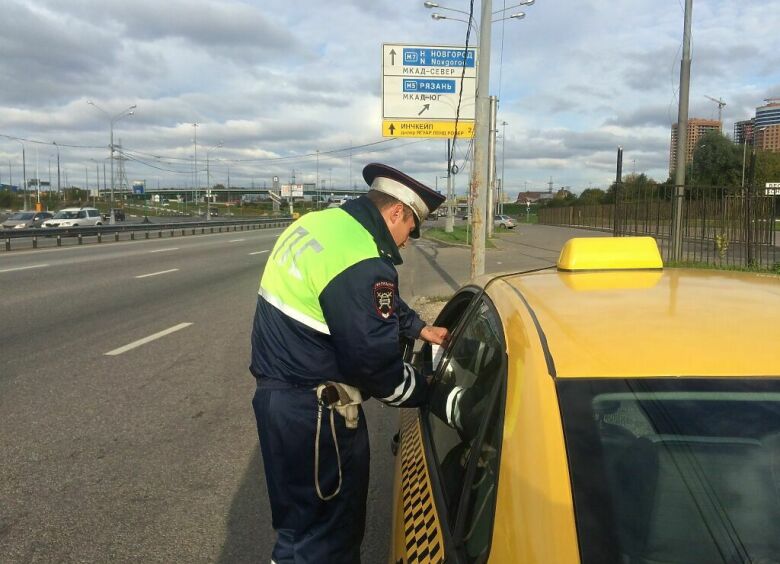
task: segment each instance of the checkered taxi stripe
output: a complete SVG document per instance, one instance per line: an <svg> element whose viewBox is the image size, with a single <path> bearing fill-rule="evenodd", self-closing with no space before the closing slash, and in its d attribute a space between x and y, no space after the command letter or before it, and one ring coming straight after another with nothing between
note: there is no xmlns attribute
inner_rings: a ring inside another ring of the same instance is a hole
<svg viewBox="0 0 780 564"><path fill-rule="evenodd" d="M401 416L401 491L403 506L403 519L406 553L405 564L422 563L432 563L437 564L444 561L444 554L441 529L433 498L431 485L425 459L417 409L403 409Z"/></svg>

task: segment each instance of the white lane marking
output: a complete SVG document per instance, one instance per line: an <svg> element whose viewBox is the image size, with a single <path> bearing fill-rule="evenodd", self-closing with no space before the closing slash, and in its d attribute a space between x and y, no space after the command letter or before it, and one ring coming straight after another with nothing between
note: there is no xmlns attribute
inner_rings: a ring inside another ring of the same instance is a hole
<svg viewBox="0 0 780 564"><path fill-rule="evenodd" d="M236 239L228 241L230 243L241 242L245 241L245 239Z"/></svg>
<svg viewBox="0 0 780 564"><path fill-rule="evenodd" d="M190 322L185 322L169 328L124 346L105 353L106 356L115 356L123 353L170 334L192 325Z"/></svg>
<svg viewBox="0 0 780 564"><path fill-rule="evenodd" d="M46 267L50 266L47 264L38 264L40 265L35 265L23 267L18 267L0 270L0 273L11 272L25 270L40 268Z"/></svg>
<svg viewBox="0 0 780 564"><path fill-rule="evenodd" d="M163 249L152 250L148 252L150 253L152 253L167 252L172 251L179 250L179 248L165 248Z"/></svg>
<svg viewBox="0 0 780 564"><path fill-rule="evenodd" d="M173 268L175 269L171 269L163 271L141 275L135 276L136 279L144 278L159 275L178 271L180 269L176 268Z"/></svg>
<svg viewBox="0 0 780 564"><path fill-rule="evenodd" d="M262 250L264 251L260 251L249 253L250 257L252 255L256 255L266 253L271 251L269 250Z"/></svg>

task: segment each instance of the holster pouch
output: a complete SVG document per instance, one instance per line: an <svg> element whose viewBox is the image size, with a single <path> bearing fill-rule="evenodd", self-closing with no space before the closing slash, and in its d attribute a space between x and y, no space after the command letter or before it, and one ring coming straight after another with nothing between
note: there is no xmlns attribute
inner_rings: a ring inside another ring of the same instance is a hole
<svg viewBox="0 0 780 564"><path fill-rule="evenodd" d="M359 418L359 406L362 402L362 396L360 391L355 387L341 383L329 381L319 385L316 389L316 394L319 402L331 409L335 409L345 420L345 426L350 429L357 429Z"/></svg>

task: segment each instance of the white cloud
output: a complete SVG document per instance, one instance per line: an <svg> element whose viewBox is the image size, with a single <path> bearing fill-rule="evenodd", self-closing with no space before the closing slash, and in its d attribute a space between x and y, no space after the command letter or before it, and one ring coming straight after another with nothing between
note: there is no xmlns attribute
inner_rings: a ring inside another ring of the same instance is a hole
<svg viewBox="0 0 780 564"><path fill-rule="evenodd" d="M181 0L98 1L4 0L0 56L0 134L51 143L55 139L72 176L106 156L108 118L85 103L91 99L111 113L137 103L136 115L117 122L115 134L138 161L127 162L128 175L181 186L191 182L190 159L194 152L192 123L198 122L199 156L222 140L225 146L214 151L216 175L231 173L231 183L268 182L273 175L314 180L319 149L320 178L331 177L336 186L360 181L360 168L372 160L384 160L433 185L444 172L445 141L396 140L349 151L349 147L381 142L381 43L459 44L465 39L465 25L456 21L433 21L420 0L393 1ZM677 94L683 17L681 1L538 0L523 20L494 23L490 91L501 96L499 122L506 121L497 145L509 190L544 188L552 175L554 184L583 188L608 185L614 177L616 146L625 148L624 171L644 172L661 181L667 176L669 125L677 119ZM691 117L717 118L717 106L704 96L722 97L727 103L723 113L727 133L735 120L750 118L765 97L780 94L780 71L776 64L778 15L763 0L715 3L696 0L693 15ZM20 166L19 144L0 137L0 162ZM468 143L459 141L458 162L463 162ZM448 6L466 11L468 1L454 0ZM466 189L466 171L457 176L458 190ZM40 154L57 150L51 145L39 145ZM506 4L493 0L495 10Z"/></svg>

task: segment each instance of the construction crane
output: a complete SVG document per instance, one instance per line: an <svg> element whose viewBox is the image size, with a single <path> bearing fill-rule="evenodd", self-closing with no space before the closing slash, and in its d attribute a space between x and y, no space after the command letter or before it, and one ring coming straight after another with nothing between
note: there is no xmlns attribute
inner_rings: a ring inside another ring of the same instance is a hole
<svg viewBox="0 0 780 564"><path fill-rule="evenodd" d="M714 102L718 105L718 120L720 125L722 131L722 110L727 104L721 98L717 99L707 95L703 95L708 99Z"/></svg>

